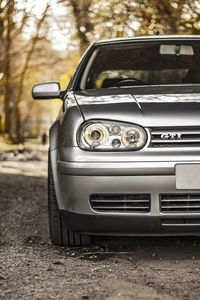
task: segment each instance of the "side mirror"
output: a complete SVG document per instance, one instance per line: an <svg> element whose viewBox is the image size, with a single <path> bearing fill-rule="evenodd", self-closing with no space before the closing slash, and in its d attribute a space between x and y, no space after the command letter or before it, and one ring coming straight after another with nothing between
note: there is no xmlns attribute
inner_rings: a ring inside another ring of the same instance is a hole
<svg viewBox="0 0 200 300"><path fill-rule="evenodd" d="M48 83L44 83L38 84L33 86L32 91L32 97L35 99L52 99L61 98L62 96L62 91L60 90L60 86L59 82L46 82Z"/></svg>

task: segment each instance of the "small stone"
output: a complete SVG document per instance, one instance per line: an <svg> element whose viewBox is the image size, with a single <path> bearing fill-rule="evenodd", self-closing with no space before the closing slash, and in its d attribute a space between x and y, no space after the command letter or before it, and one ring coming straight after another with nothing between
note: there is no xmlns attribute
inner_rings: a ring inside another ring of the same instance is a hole
<svg viewBox="0 0 200 300"><path fill-rule="evenodd" d="M0 276L0 280L4 280L6 279L2 276Z"/></svg>
<svg viewBox="0 0 200 300"><path fill-rule="evenodd" d="M63 262L59 261L57 261L52 263L55 265L63 265Z"/></svg>

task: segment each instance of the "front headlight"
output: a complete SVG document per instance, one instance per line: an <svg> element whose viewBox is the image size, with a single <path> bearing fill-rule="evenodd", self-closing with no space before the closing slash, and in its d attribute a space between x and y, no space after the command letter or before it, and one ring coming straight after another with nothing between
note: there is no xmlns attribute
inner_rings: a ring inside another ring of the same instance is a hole
<svg viewBox="0 0 200 300"><path fill-rule="evenodd" d="M89 146L90 145L92 147L97 147L101 145L104 145L108 139L108 135L109 136L107 128L101 124L91 124L85 128L84 135L85 140Z"/></svg>
<svg viewBox="0 0 200 300"><path fill-rule="evenodd" d="M132 124L127 124L118 122L102 121L90 121L82 125L78 133L78 143L80 148L89 150L112 151L119 150L117 151L128 150L138 150L144 147L146 143L147 139L147 135L144 129L138 125Z"/></svg>
<svg viewBox="0 0 200 300"><path fill-rule="evenodd" d="M138 149L139 148L143 147L145 139L145 134L144 130L138 129L140 128L133 126L135 127L129 127L124 130L121 137L122 139L122 141L125 147L133 147Z"/></svg>

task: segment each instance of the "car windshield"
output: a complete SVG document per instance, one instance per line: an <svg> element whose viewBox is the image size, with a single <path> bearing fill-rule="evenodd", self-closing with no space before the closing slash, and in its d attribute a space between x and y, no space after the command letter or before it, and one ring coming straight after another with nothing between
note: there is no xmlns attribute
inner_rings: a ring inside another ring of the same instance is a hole
<svg viewBox="0 0 200 300"><path fill-rule="evenodd" d="M196 41L188 41L176 40L174 41L168 41L142 42L122 43L103 45L97 46L90 58L82 74L79 87L82 90L108 88L120 88L134 86L140 87L138 86L177 85L200 84L200 43Z"/></svg>

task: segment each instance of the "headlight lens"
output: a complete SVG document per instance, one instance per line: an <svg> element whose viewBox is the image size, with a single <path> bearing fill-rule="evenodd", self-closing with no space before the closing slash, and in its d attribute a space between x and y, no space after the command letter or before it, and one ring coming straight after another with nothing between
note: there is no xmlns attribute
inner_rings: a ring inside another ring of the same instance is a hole
<svg viewBox="0 0 200 300"><path fill-rule="evenodd" d="M116 122L102 121L90 121L92 122L87 122L81 126L80 130L78 133L78 143L80 148L89 150L112 151L134 150L138 150L144 147L146 143L147 139L147 135L145 130L141 127L137 125L120 123Z"/></svg>
<svg viewBox="0 0 200 300"><path fill-rule="evenodd" d="M143 147L143 145L145 138L144 134L144 130L142 130L137 127L127 127L123 132L121 138L122 136L122 141L125 147L130 147L139 148Z"/></svg>
<svg viewBox="0 0 200 300"><path fill-rule="evenodd" d="M93 147L97 147L105 144L108 138L108 132L106 127L101 124L92 124L88 126L87 126L84 133L85 140L88 144L89 145Z"/></svg>

